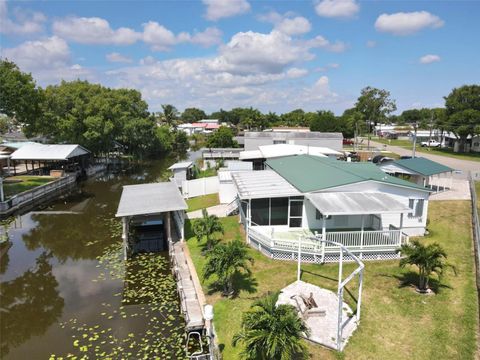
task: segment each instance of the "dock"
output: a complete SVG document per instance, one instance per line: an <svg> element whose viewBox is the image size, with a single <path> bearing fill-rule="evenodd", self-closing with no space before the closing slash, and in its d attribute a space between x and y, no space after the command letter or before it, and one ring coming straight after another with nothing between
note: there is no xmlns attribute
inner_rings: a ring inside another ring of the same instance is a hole
<svg viewBox="0 0 480 360"><path fill-rule="evenodd" d="M195 269L191 261L185 242L178 241L169 243L170 258L172 263L172 271L177 282L177 287L180 299L181 310L185 318L186 326L186 331L202 330L205 325L202 309L205 301Z"/></svg>

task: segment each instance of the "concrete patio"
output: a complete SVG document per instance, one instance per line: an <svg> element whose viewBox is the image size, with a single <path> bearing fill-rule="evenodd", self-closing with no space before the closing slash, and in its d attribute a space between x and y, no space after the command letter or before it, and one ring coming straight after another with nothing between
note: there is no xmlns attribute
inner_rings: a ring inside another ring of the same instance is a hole
<svg viewBox="0 0 480 360"><path fill-rule="evenodd" d="M293 306L299 310L299 316L303 318L305 323L310 330L310 335L306 337L308 340L336 350L337 349L338 315L338 308L339 302L337 294L333 292L299 280L282 289L277 301L277 305L282 304L288 304ZM342 335L342 350L349 339L357 328L357 318L348 304L343 301L342 312L342 324L343 328ZM302 312L299 308L298 303L295 299L295 295L301 295L306 298L310 297L311 292L318 307ZM309 314L313 309L314 311Z"/></svg>

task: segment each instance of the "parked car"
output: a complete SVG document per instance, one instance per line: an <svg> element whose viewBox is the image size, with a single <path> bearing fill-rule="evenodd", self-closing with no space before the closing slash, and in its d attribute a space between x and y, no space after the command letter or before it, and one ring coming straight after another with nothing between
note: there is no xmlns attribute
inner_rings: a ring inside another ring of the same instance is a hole
<svg viewBox="0 0 480 360"><path fill-rule="evenodd" d="M424 147L440 147L441 145L442 144L435 140L429 140L431 141L427 141L421 142L421 146Z"/></svg>
<svg viewBox="0 0 480 360"><path fill-rule="evenodd" d="M344 138L343 141L343 145L352 145L354 144L354 140L352 139L348 139Z"/></svg>

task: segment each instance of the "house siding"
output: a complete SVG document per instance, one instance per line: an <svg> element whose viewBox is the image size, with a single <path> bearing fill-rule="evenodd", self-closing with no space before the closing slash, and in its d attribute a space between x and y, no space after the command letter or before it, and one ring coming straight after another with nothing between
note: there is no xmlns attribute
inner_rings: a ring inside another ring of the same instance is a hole
<svg viewBox="0 0 480 360"><path fill-rule="evenodd" d="M352 184L325 190L325 192L335 191L352 192L379 192L386 193L393 196L400 202L408 206L409 202L409 199L423 199L424 201L422 216L419 218L413 218L405 214L403 220L403 231L410 236L424 236L428 213L428 205L429 193L424 191L417 190L410 188L406 188L373 181L367 181L365 182ZM383 214L379 216L381 219L383 229L388 230L390 224L397 227L400 226L400 214Z"/></svg>

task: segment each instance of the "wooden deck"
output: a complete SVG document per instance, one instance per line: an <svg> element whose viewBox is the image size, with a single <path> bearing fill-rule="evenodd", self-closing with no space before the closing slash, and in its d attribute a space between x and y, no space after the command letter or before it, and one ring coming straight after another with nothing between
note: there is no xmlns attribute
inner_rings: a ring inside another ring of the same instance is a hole
<svg viewBox="0 0 480 360"><path fill-rule="evenodd" d="M187 332L190 331L203 329L205 324L204 321L202 307L205 303L203 293L194 267L192 263L185 242L177 241L169 244L170 257L172 262L172 267L177 283L177 287L180 299L182 312L185 318Z"/></svg>

